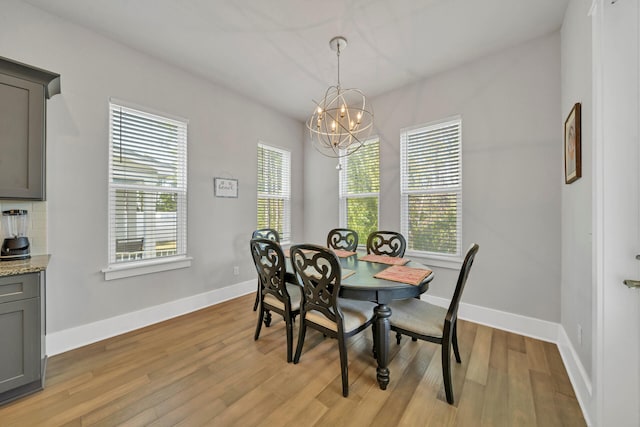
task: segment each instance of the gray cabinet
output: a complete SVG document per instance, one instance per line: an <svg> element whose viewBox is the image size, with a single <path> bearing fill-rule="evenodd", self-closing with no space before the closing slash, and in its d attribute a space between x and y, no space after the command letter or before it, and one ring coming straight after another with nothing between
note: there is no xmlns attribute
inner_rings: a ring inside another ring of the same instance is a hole
<svg viewBox="0 0 640 427"><path fill-rule="evenodd" d="M42 389L43 385L45 358L43 344L44 331L43 324L44 315L43 292L44 286L42 273L31 273L19 275L0 277L0 403L12 400L23 395Z"/></svg>
<svg viewBox="0 0 640 427"><path fill-rule="evenodd" d="M22 64L0 57L0 199L22 199L45 200L45 159L46 147L45 122L46 110L45 99L60 92L59 75Z"/></svg>

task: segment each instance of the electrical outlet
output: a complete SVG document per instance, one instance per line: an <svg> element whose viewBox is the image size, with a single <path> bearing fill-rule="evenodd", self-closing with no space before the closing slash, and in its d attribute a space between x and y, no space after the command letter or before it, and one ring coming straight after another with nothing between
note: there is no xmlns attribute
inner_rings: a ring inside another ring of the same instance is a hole
<svg viewBox="0 0 640 427"><path fill-rule="evenodd" d="M233 273L235 276L239 275L239 266L234 266L233 269Z"/></svg>
<svg viewBox="0 0 640 427"><path fill-rule="evenodd" d="M577 326L577 340L579 345L582 346L582 327L579 323Z"/></svg>

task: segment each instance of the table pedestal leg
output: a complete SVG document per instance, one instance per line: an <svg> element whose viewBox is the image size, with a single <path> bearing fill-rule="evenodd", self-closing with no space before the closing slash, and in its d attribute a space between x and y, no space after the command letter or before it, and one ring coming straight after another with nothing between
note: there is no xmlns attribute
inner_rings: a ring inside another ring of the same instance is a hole
<svg viewBox="0 0 640 427"><path fill-rule="evenodd" d="M391 315L391 310L386 304L380 304L374 309L376 326L377 358L378 365L377 370L377 378L379 385L382 390L386 390L389 380L390 375L388 367L389 343L388 339L390 330L390 325L389 318Z"/></svg>

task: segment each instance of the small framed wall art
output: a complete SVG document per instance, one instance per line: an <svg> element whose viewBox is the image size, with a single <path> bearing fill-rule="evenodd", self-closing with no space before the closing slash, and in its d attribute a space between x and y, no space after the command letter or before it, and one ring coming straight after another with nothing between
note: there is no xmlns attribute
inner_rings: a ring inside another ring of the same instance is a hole
<svg viewBox="0 0 640 427"><path fill-rule="evenodd" d="M215 197L234 198L238 198L238 179L234 179L226 178L214 177L214 191Z"/></svg>
<svg viewBox="0 0 640 427"><path fill-rule="evenodd" d="M581 103L576 103L572 108L564 124L564 153L565 175L565 183L569 184L581 177Z"/></svg>

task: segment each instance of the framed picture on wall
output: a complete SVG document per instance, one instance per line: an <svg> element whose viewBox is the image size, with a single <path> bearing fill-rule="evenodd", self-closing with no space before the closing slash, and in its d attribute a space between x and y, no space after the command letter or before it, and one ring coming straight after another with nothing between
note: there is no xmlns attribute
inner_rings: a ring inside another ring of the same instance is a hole
<svg viewBox="0 0 640 427"><path fill-rule="evenodd" d="M214 180L214 191L215 197L236 198L238 197L238 179L220 178L216 177Z"/></svg>
<svg viewBox="0 0 640 427"><path fill-rule="evenodd" d="M564 152L565 174L565 183L569 184L581 177L581 103L576 103L572 108L564 124Z"/></svg>

